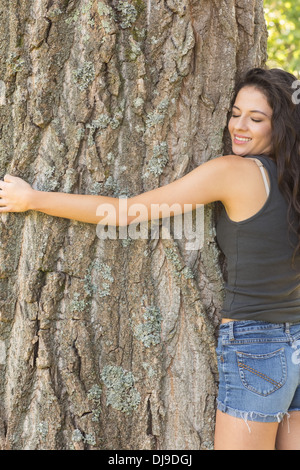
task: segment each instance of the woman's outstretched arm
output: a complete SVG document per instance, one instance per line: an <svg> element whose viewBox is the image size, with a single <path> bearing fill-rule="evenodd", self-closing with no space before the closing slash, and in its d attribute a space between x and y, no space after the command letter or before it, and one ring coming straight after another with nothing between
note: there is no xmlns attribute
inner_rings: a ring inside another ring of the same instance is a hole
<svg viewBox="0 0 300 470"><path fill-rule="evenodd" d="M94 195L85 195L56 192L47 192L35 190L21 178L5 174L4 181L0 181L0 213L11 212L23 212L29 210L39 211L52 216L66 218L88 223L97 224L104 220L107 225L125 226L133 222L141 222L153 218L157 218L157 210L159 205L159 219L170 215L170 208L173 207L172 216L195 208L201 204L205 204L219 200L225 203L232 189L233 181L237 180L240 165L241 157L229 155L211 160L201 165L183 177L167 185L161 187L124 200L118 198ZM137 220L137 214L141 215Z"/></svg>
<svg viewBox="0 0 300 470"><path fill-rule="evenodd" d="M100 221L102 217L96 215L99 204L109 204L116 209L116 214L119 214L118 207L119 199L104 196L72 194L59 192L48 192L35 190L21 178L6 174L3 181L0 181L0 213L13 212L24 212L30 210L38 211L53 216L71 219L88 223L96 224ZM119 221L117 218L116 224L117 226Z"/></svg>

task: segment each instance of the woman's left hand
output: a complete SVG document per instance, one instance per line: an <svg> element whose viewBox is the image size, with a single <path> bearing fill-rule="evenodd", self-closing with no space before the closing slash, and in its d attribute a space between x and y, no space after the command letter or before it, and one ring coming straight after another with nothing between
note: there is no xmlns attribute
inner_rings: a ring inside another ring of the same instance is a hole
<svg viewBox="0 0 300 470"><path fill-rule="evenodd" d="M22 179L18 177L12 176L7 173L4 177L4 181L0 181L0 213L11 212L24 212L31 209L30 203L34 190L29 184Z"/></svg>

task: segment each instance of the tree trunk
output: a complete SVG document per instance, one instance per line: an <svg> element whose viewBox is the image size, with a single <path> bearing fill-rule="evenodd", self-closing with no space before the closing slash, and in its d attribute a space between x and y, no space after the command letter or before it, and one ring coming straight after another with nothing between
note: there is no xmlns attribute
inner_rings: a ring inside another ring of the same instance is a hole
<svg viewBox="0 0 300 470"><path fill-rule="evenodd" d="M170 236L144 237L117 229L115 239L100 237L96 226L34 212L1 215L0 280L0 449L212 449L217 381L215 339L223 293L220 259L215 240L214 206L206 206L201 230L204 241L198 250L189 248L187 236L176 238L171 223ZM0 33L0 157L1 179L8 173L23 178L38 190L129 197L171 182L209 159L230 151L224 132L234 84L241 72L250 67L264 65L266 58L266 31L261 0L2 0L0 7L1 28Z"/></svg>

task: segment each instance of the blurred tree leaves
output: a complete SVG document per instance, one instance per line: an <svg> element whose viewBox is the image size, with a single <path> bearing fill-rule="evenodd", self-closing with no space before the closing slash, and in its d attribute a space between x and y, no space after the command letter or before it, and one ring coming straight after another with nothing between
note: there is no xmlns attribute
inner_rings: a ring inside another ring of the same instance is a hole
<svg viewBox="0 0 300 470"><path fill-rule="evenodd" d="M300 75L300 4L299 0L292 0L288 1L282 0L264 0L265 17L267 24L269 36L268 43L268 54L269 58L267 64L270 67L279 67L295 74L299 79Z"/></svg>

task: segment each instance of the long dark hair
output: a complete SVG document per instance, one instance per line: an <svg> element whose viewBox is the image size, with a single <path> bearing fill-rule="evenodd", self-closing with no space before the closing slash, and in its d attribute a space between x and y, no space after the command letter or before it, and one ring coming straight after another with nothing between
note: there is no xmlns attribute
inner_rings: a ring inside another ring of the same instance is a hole
<svg viewBox="0 0 300 470"><path fill-rule="evenodd" d="M288 219L290 227L297 236L297 241L294 253L294 260L296 255L300 255L300 99L297 99L297 89L295 92L295 86L300 85L295 76L288 72L277 68L271 69L254 68L248 71L238 84L235 91L234 102L239 91L246 86L253 86L261 91L266 97L273 111L272 118L272 151L268 156L276 161L279 188L288 203Z"/></svg>

